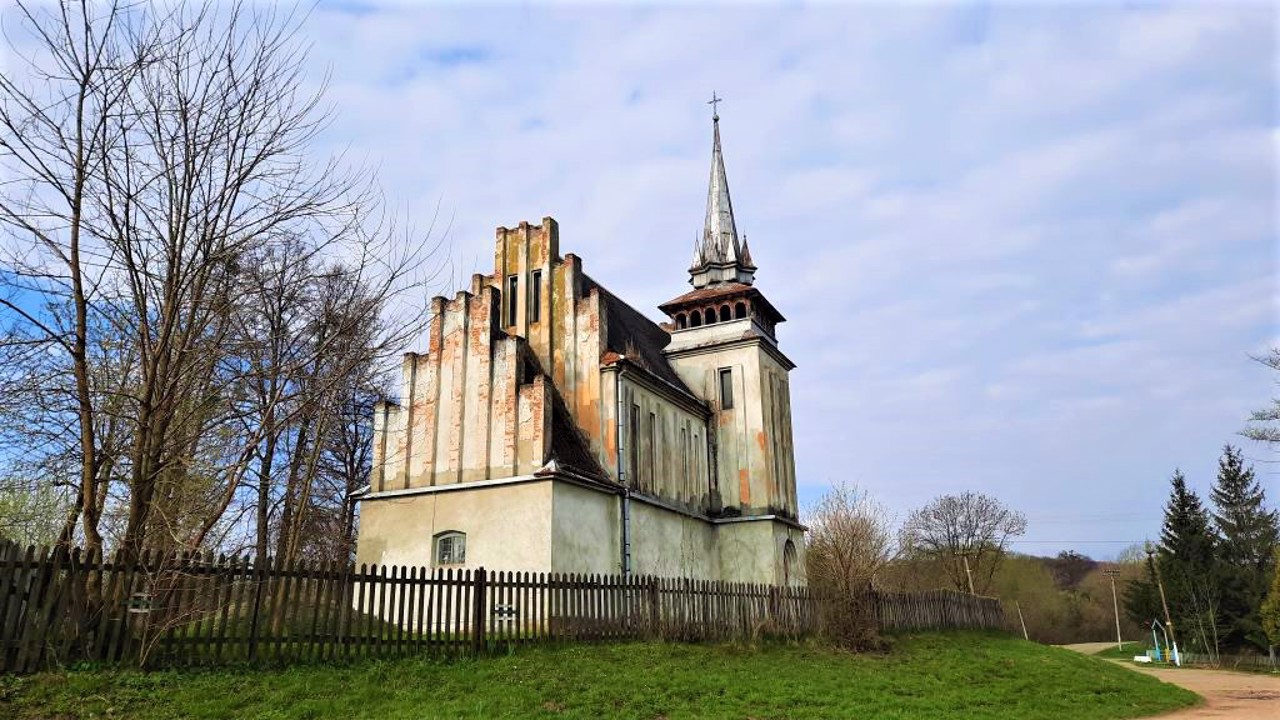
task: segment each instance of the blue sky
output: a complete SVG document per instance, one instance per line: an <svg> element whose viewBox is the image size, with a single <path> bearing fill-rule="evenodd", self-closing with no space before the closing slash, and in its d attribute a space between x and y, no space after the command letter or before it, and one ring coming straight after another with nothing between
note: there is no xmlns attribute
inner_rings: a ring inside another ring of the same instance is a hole
<svg viewBox="0 0 1280 720"><path fill-rule="evenodd" d="M689 249L702 221L711 131L707 97L720 93L723 139L738 228L749 236L761 288L790 320L779 329L782 346L799 366L791 375L801 500L813 501L830 482L849 480L901 515L939 494L973 489L991 493L1028 514L1030 528L1020 550L1048 553L1071 547L1101 558L1157 532L1169 474L1180 466L1198 490L1207 491L1220 449L1274 390L1270 377L1247 356L1277 342L1276 9L1265 4L700 6L471 6L365 3L320 5L306 25L316 77L329 72L329 148L377 165L386 190L424 227L440 206L461 277L490 265L493 228L551 215L561 223L561 250L581 255L586 271L656 319L656 305L686 290ZM1272 498L1280 501L1275 454L1245 443Z"/></svg>

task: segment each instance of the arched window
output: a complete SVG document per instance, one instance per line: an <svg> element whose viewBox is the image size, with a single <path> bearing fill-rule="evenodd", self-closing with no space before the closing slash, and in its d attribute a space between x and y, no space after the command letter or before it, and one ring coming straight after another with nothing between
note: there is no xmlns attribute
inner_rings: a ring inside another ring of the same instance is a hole
<svg viewBox="0 0 1280 720"><path fill-rule="evenodd" d="M734 308L734 313L735 319L744 319L747 315L747 308L745 302L737 302Z"/></svg>
<svg viewBox="0 0 1280 720"><path fill-rule="evenodd" d="M709 308L705 310L704 317L705 324L714 324L716 321L716 313L714 309Z"/></svg>
<svg viewBox="0 0 1280 720"><path fill-rule="evenodd" d="M686 318L685 314L681 313L676 316L676 325L678 329L682 329L686 327Z"/></svg>
<svg viewBox="0 0 1280 720"><path fill-rule="evenodd" d="M464 565L466 561L466 534L459 531L446 531L437 534L434 539L434 567L458 566Z"/></svg>
<svg viewBox="0 0 1280 720"><path fill-rule="evenodd" d="M702 321L701 316L696 310L690 314L690 327L698 327L702 325Z"/></svg>
<svg viewBox="0 0 1280 720"><path fill-rule="evenodd" d="M731 313L729 305L725 305L720 307L719 312L719 318L721 322L728 322L731 318Z"/></svg>
<svg viewBox="0 0 1280 720"><path fill-rule="evenodd" d="M783 561L784 585L790 585L795 578L795 574L797 561L797 553L795 545L792 540L788 539L784 544L783 553Z"/></svg>

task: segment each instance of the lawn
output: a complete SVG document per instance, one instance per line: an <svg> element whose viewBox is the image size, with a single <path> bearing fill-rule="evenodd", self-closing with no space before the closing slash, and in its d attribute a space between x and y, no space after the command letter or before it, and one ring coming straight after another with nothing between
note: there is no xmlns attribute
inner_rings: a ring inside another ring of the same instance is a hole
<svg viewBox="0 0 1280 720"><path fill-rule="evenodd" d="M1123 650L1117 648L1114 644L1093 654L1097 657L1112 659L1132 660L1135 655L1145 655L1150 646L1149 643L1142 641L1126 641L1123 645Z"/></svg>
<svg viewBox="0 0 1280 720"><path fill-rule="evenodd" d="M342 666L298 666L284 670L240 669L152 672L83 670L21 678L0 678L0 716L21 719L136 718L140 720L167 718L600 718L989 718L1074 720L1139 717L1197 703L1196 695L1102 660L1001 635L977 633L947 633L895 638L891 651L878 655L853 655L814 645L763 644L755 647L645 643L528 648L496 658L447 661L418 660L372 661Z"/></svg>

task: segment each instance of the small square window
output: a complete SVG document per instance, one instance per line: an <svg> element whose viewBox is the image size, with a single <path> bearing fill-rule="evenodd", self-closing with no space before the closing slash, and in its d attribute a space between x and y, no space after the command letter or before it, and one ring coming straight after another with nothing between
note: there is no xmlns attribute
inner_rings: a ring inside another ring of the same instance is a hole
<svg viewBox="0 0 1280 720"><path fill-rule="evenodd" d="M733 408L733 393L732 370L728 368L723 368L718 371L719 377L720 401L721 409L725 410Z"/></svg>
<svg viewBox="0 0 1280 720"><path fill-rule="evenodd" d="M466 561L466 535L459 532L449 532L437 536L435 543L435 566L463 565Z"/></svg>

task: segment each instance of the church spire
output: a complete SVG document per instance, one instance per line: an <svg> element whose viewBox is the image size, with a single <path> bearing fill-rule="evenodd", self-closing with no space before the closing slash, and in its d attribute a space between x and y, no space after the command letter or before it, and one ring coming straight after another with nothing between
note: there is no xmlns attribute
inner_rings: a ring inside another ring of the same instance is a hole
<svg viewBox="0 0 1280 720"><path fill-rule="evenodd" d="M693 262L690 270L692 277L691 282L698 287L725 281L733 281L751 283L753 266L740 241L734 217L722 152L717 104L723 100L714 94L710 103L713 107L713 140L712 157L704 226L701 239L696 245Z"/></svg>

